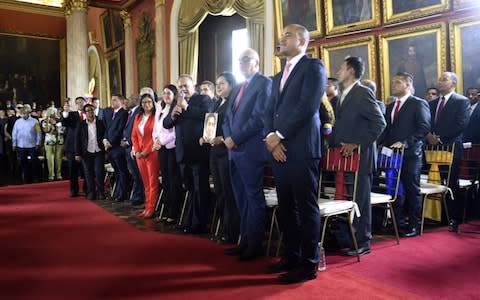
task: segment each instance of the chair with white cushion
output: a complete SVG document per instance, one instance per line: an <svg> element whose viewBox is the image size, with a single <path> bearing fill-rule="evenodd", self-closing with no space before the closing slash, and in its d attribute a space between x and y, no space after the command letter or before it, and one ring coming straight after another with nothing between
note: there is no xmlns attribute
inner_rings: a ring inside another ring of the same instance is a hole
<svg viewBox="0 0 480 300"><path fill-rule="evenodd" d="M360 256L358 252L358 247L353 226L353 221L355 216L360 216L358 205L355 202L355 197L358 180L358 174L360 162L360 145L351 156L346 157L342 155L339 148L327 149L322 159L320 171L320 183L318 203L322 220L322 229L321 233L320 246L323 247L327 227L329 219L338 219L346 221L348 225L354 247L357 253L357 261L360 261ZM330 180L335 177L335 181ZM326 174L334 174L330 176Z"/></svg>

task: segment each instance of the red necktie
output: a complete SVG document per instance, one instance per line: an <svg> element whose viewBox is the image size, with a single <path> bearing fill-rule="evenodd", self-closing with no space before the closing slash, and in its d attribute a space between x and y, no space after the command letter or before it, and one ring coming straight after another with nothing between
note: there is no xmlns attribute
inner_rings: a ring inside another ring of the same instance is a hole
<svg viewBox="0 0 480 300"><path fill-rule="evenodd" d="M244 81L236 98L235 99L234 106L233 104L232 111L234 112L236 111L239 105L240 101L241 98L247 85L248 85L248 81Z"/></svg>
<svg viewBox="0 0 480 300"><path fill-rule="evenodd" d="M400 108L401 102L402 101L398 100L396 101L396 105L395 107L393 116L392 120L392 124L394 122L398 114Z"/></svg>
<svg viewBox="0 0 480 300"><path fill-rule="evenodd" d="M280 85L280 91L282 91L285 84L288 78L290 71L291 63L287 63L284 70L281 80Z"/></svg>
<svg viewBox="0 0 480 300"><path fill-rule="evenodd" d="M445 105L445 97L442 96L442 97L439 103L437 111L435 118L435 124L436 124L441 115Z"/></svg>

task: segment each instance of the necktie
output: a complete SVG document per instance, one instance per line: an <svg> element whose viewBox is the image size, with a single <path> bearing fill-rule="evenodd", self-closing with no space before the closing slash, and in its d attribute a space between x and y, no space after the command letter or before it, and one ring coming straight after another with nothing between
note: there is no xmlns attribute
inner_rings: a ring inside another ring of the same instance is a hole
<svg viewBox="0 0 480 300"><path fill-rule="evenodd" d="M82 121L86 119L85 118L83 112L79 111L80 120Z"/></svg>
<svg viewBox="0 0 480 300"><path fill-rule="evenodd" d="M435 124L436 124L441 115L444 108L445 102L445 97L442 96L442 97L438 105L438 107L435 118Z"/></svg>
<svg viewBox="0 0 480 300"><path fill-rule="evenodd" d="M285 84L288 78L290 72L291 64L292 63L287 63L284 70L281 80L280 85L280 91L282 91Z"/></svg>
<svg viewBox="0 0 480 300"><path fill-rule="evenodd" d="M401 102L400 100L397 100L395 106L394 112L393 114L392 123L394 122L398 114L400 108Z"/></svg>
<svg viewBox="0 0 480 300"><path fill-rule="evenodd" d="M234 106L233 104L232 111L234 112L236 111L239 105L240 101L241 98L247 85L248 85L248 81L244 81L236 98L235 99Z"/></svg>
<svg viewBox="0 0 480 300"><path fill-rule="evenodd" d="M128 114L127 124L128 122L129 124L130 119L131 120L133 113L131 109Z"/></svg>
<svg viewBox="0 0 480 300"><path fill-rule="evenodd" d="M113 121L115 118L116 113L117 112L113 111L112 118Z"/></svg>

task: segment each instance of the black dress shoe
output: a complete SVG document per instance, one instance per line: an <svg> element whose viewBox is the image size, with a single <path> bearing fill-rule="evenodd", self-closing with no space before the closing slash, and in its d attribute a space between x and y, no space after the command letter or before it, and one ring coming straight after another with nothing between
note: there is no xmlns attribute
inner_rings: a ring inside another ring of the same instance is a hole
<svg viewBox="0 0 480 300"><path fill-rule="evenodd" d="M319 267L314 266L316 267L308 267L310 268L302 267L298 267L293 269L286 273L279 275L277 279L278 283L283 284L291 284L300 283L308 280L312 280L316 278L317 276L317 268Z"/></svg>
<svg viewBox="0 0 480 300"><path fill-rule="evenodd" d="M449 232L453 232L458 233L459 231L459 222L455 221L457 220L451 219L449 222Z"/></svg>
<svg viewBox="0 0 480 300"><path fill-rule="evenodd" d="M272 265L267 266L266 271L266 273L271 274L286 272L293 270L296 266L297 265L293 264L290 263L286 260L282 258L280 261Z"/></svg>
<svg viewBox="0 0 480 300"><path fill-rule="evenodd" d="M358 247L358 254L361 256L365 255L369 253L370 253L370 247L368 246ZM355 249L351 249L345 254L348 256L356 256L357 254L356 250Z"/></svg>
<svg viewBox="0 0 480 300"><path fill-rule="evenodd" d="M103 201L104 199L105 201L105 195L104 197L103 193L102 193L98 195L97 200Z"/></svg>
<svg viewBox="0 0 480 300"><path fill-rule="evenodd" d="M119 197L115 197L114 199L113 197L113 201L119 203L119 202L123 202L125 200L123 198Z"/></svg>
<svg viewBox="0 0 480 300"><path fill-rule="evenodd" d="M70 195L70 197L77 197L78 196L78 192L71 192Z"/></svg>
<svg viewBox="0 0 480 300"><path fill-rule="evenodd" d="M95 194L91 193L88 193L87 195L87 199L91 200L95 200L96 198Z"/></svg>
<svg viewBox="0 0 480 300"><path fill-rule="evenodd" d="M208 230L202 226L194 226L192 227L188 227L184 228L183 232L189 234L202 234L206 232Z"/></svg>
<svg viewBox="0 0 480 300"><path fill-rule="evenodd" d="M235 247L224 249L224 254L228 255L233 256L241 255L247 249L247 245L245 244L240 244L240 245Z"/></svg>
<svg viewBox="0 0 480 300"><path fill-rule="evenodd" d="M408 232L404 232L402 235L402 236L407 237L414 237L418 235L418 231L417 231L416 227L412 227Z"/></svg>
<svg viewBox="0 0 480 300"><path fill-rule="evenodd" d="M239 255L238 258L239 261L251 261L260 257L264 255L264 251L263 251L262 247L249 247Z"/></svg>
<svg viewBox="0 0 480 300"><path fill-rule="evenodd" d="M133 206L139 206L144 204L144 201L140 200L136 201L132 201L131 204Z"/></svg>

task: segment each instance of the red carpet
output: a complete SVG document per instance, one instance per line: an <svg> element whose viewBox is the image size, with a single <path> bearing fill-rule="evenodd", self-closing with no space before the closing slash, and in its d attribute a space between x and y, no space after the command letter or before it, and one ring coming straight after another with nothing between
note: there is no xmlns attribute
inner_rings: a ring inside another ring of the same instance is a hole
<svg viewBox="0 0 480 300"><path fill-rule="evenodd" d="M67 195L68 188L66 182L9 187L0 189L0 299L210 299L394 299L437 298L446 293L445 297L466 298L479 298L480 294L473 286L477 282L472 274L478 270L480 236L456 237L444 232L430 233L421 238L403 239L401 246L394 246L393 240L375 245L375 250L356 264L352 258L333 256L327 257L328 269L316 280L292 286L281 286L274 283L274 276L264 274L263 269L273 260L269 258L249 263L239 263L233 258L222 255L223 247L206 239L180 235L141 231L84 198L70 199Z"/></svg>

